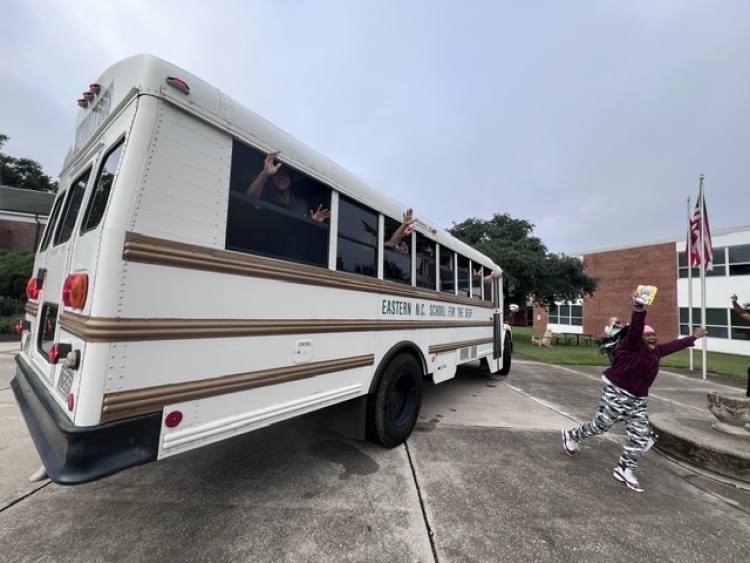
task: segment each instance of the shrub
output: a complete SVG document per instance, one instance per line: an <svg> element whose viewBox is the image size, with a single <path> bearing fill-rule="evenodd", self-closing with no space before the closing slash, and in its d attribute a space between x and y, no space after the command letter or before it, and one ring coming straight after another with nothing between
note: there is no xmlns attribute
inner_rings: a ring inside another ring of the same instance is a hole
<svg viewBox="0 0 750 563"><path fill-rule="evenodd" d="M14 334L16 331L16 325L18 322L18 320L12 319L0 319L0 334Z"/></svg>
<svg viewBox="0 0 750 563"><path fill-rule="evenodd" d="M19 300L11 297L0 296L0 316L6 317L13 315L17 313L19 308Z"/></svg>
<svg viewBox="0 0 750 563"><path fill-rule="evenodd" d="M14 251L0 250L0 296L11 298L14 302L14 309L10 314L15 313L20 299L24 297L26 284L29 278L33 276L34 253L27 251Z"/></svg>

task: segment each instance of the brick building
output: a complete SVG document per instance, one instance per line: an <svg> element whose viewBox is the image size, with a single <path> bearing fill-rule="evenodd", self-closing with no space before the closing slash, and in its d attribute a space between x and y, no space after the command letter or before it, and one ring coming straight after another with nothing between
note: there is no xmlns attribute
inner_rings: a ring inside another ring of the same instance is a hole
<svg viewBox="0 0 750 563"><path fill-rule="evenodd" d="M36 249L49 215L56 194L51 193L0 186L0 250L22 251L20 250L32 251Z"/></svg>
<svg viewBox="0 0 750 563"><path fill-rule="evenodd" d="M566 332L601 336L610 316L617 316L625 321L630 318L631 302L628 296L640 284L658 286L657 298L649 308L648 323L656 329L662 342L692 333L689 323L690 287L685 256L685 236L671 240L579 253L586 266L586 274L599 279L598 289L592 298L572 303L561 303L547 309L535 307L533 311L533 328L542 331L549 327L554 332ZM709 350L750 355L750 324L731 311L729 296L735 292L743 303L750 302L750 226L713 232L714 269L706 274L706 287L705 322L701 322L700 270L692 269L692 294L693 326L704 325L709 329L707 344Z"/></svg>

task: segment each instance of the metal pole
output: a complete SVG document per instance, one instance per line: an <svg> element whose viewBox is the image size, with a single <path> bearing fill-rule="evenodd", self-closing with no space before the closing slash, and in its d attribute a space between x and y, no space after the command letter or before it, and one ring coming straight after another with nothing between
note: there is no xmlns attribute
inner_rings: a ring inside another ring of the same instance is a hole
<svg viewBox="0 0 750 563"><path fill-rule="evenodd" d="M693 296L691 255L692 251L691 238L691 227L692 223L691 218L691 206L690 204L691 198L687 197L688 224L686 251L686 259L688 270L688 324L689 334L692 334L693 316ZM694 366L693 347L689 347L689 369L694 371Z"/></svg>
<svg viewBox="0 0 750 563"><path fill-rule="evenodd" d="M704 176L701 174L699 191L700 203L701 229L700 247L701 263L701 326L706 327L706 298L705 275L706 266L705 243L705 213L703 185ZM707 362L706 358L707 354L707 336L702 339L702 376L704 380L707 379Z"/></svg>

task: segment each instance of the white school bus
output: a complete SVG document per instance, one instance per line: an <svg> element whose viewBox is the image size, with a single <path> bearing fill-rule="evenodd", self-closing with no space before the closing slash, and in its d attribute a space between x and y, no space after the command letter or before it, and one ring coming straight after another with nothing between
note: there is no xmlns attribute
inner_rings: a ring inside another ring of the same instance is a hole
<svg viewBox="0 0 750 563"><path fill-rule="evenodd" d="M368 437L389 448L403 443L416 425L424 383L438 383L454 377L457 365L479 359L490 372L509 373L512 344L509 326L503 324L502 277L498 264L419 216L400 248L387 244L406 209L195 76L157 58L143 54L116 63L89 86L80 100L74 135L60 175L60 187L36 255L21 332L21 348L12 389L50 479L62 484L85 483L143 463L161 459L319 409L328 408L334 425L356 438ZM286 166L292 207L274 199L276 187L264 183L260 197L247 193L263 168L266 154L280 150L272 166ZM330 209L330 217L318 222L306 210Z"/></svg>

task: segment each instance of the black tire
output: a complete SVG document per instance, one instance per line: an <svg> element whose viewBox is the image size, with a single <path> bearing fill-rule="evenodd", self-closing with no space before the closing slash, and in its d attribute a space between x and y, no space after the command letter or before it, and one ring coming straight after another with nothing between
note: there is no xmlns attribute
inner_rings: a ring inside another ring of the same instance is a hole
<svg viewBox="0 0 750 563"><path fill-rule="evenodd" d="M507 332L504 336L503 352L502 357L502 366L498 372L501 375L506 375L510 372L511 366L511 352L512 348L511 337Z"/></svg>
<svg viewBox="0 0 750 563"><path fill-rule="evenodd" d="M375 392L368 397L367 420L367 432L370 439L388 448L393 448L403 443L413 431L420 411L422 398L422 372L418 361L410 354L401 354L391 360L384 372Z"/></svg>

